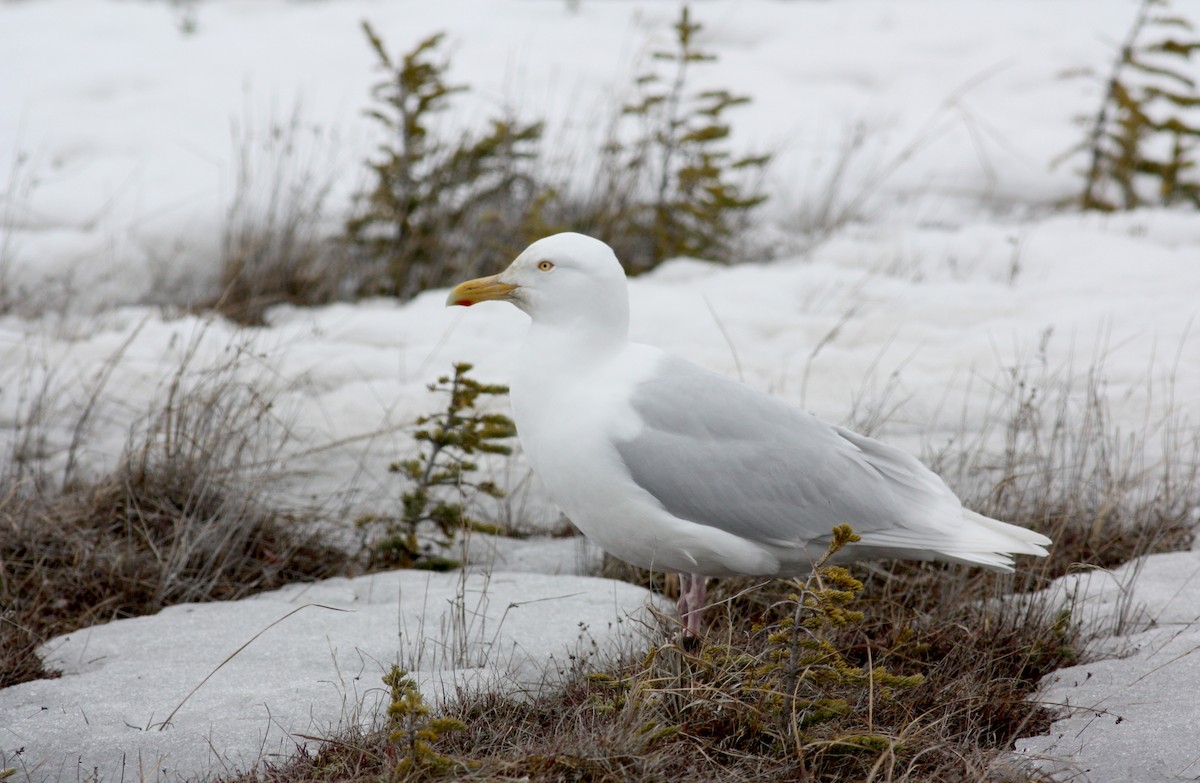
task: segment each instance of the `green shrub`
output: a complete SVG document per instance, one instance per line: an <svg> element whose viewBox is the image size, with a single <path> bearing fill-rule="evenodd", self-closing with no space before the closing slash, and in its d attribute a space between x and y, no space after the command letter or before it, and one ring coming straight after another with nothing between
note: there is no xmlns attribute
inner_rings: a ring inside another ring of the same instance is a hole
<svg viewBox="0 0 1200 783"><path fill-rule="evenodd" d="M1099 109L1091 123L1088 138L1068 154L1084 152L1089 160L1079 204L1082 208L1106 211L1133 209L1143 205L1188 202L1200 208L1200 179L1196 175L1196 153L1200 138L1200 122L1194 119L1200 100L1196 82L1188 73L1192 54L1200 50L1200 40L1194 35L1192 25L1183 16L1154 11L1168 5L1168 0L1144 0L1114 66Z"/></svg>
<svg viewBox="0 0 1200 783"><path fill-rule="evenodd" d="M923 681L921 675L897 676L881 666L864 667L853 665L831 637L831 630L848 628L863 622L865 614L851 607L863 590L863 584L842 567L826 564L829 558L847 544L860 540L848 525L834 528L834 538L827 553L815 567L809 583L796 585L797 590L786 596L793 606L792 615L781 618L773 628L768 627L765 660L754 670L752 680L765 696L769 707L776 719L775 731L777 737L798 748L810 741L806 731L810 726L845 715L852 707L847 695L873 691L879 698L888 699L894 690L914 687ZM854 734L852 738L860 745L867 735Z"/></svg>
<svg viewBox="0 0 1200 783"><path fill-rule="evenodd" d="M347 225L347 236L366 266L362 293L411 296L421 290L496 271L532 240L559 231L577 231L593 235L612 245L630 273L642 272L673 256L686 255L720 261L734 260L734 239L766 196L753 188L770 156L736 156L726 147L731 131L726 112L751 100L724 90L691 90L691 68L717 59L696 45L701 28L685 5L675 26L675 47L654 53L654 60L669 66L666 74L654 69L636 78L636 100L618 109L612 136L600 155L593 186L585 197L571 196L567 182L553 188L545 177L535 176L543 123L522 123L512 118L492 119L487 134L449 139L437 132L436 117L451 110L454 96L468 88L447 83L448 62L436 57L443 35L431 35L397 60L389 55L381 38L365 21L363 25L383 77L372 89L374 105L366 112L387 134L376 159L369 162L375 186L359 196L359 209Z"/></svg>
<svg viewBox="0 0 1200 783"><path fill-rule="evenodd" d="M683 255L719 261L733 261L738 250L733 243L754 212L768 197L754 188L771 156L735 156L726 145L732 129L726 117L727 111L752 99L722 89L694 91L689 84L693 67L716 62L716 56L699 48L696 37L702 29L685 4L674 26L674 48L653 53L655 63L665 63L665 73L654 67L635 79L636 100L622 107L612 135L601 155L594 193L580 205L553 198L543 199L532 221L546 234L556 230L576 230L593 235L611 244L631 274L643 272L672 257Z"/></svg>
<svg viewBox="0 0 1200 783"><path fill-rule="evenodd" d="M449 108L452 97L468 88L446 83L447 62L434 59L444 35L431 35L397 60L389 55L381 38L366 21L362 24L383 75L371 90L375 105L365 112L387 133L376 160L368 162L376 184L359 198L359 211L347 224L348 236L370 269L364 275L363 293L396 295L407 298L422 290L492 271L509 261L525 242L519 226L541 190L531 171L542 129L541 123L523 124L512 118L491 118L489 131L479 136L465 133L452 140L438 135L434 117Z"/></svg>
<svg viewBox="0 0 1200 783"><path fill-rule="evenodd" d="M445 393L448 399L444 411L416 419L419 429L412 435L421 447L416 457L389 465L390 472L401 474L411 483L411 488L402 494L402 516L369 516L358 520L359 526L371 530L383 527L383 535L367 547L371 567L416 567L439 570L457 567L457 562L440 553L453 542L457 531L465 527L492 532L496 530L469 516L463 506L469 495L479 493L496 498L504 497L504 491L490 481L476 481L469 476L479 468L472 458L477 454L511 454L511 448L501 442L515 435L514 423L505 414L481 412L475 409L479 396L506 396L508 387L480 383L467 375L472 368L470 364L460 363L454 366L454 375L441 377L427 388L433 392ZM434 540L421 542L421 526L431 524L437 534ZM445 491L453 493L454 500L444 499Z"/></svg>
<svg viewBox="0 0 1200 783"><path fill-rule="evenodd" d="M762 612L746 638L706 645L697 655L682 654L674 643L660 647L650 654L655 660L642 675L626 682L634 699L645 703L647 695L639 692L650 682L656 695L647 706L661 725L688 724L693 732L730 742L746 752L768 752L803 759L833 742L842 753L862 749L873 759L885 748L892 752L899 746L893 738L870 730L871 722L851 717L864 705L889 703L895 692L911 689L923 682L921 675L897 675L881 664L865 666L852 660L845 640L864 624L865 615L854 607L864 585L843 567L828 564L829 559L846 544L859 540L848 525L836 527L828 552L815 564L808 580L787 582L787 592ZM675 685L663 686L673 678L663 671L683 671Z"/></svg>
<svg viewBox="0 0 1200 783"><path fill-rule="evenodd" d="M409 677L407 672L394 665L382 679L390 690L391 702L388 708L388 739L401 754L394 773L402 780L425 779L449 773L467 765L440 753L434 748L434 744L445 735L466 730L466 724L454 718L435 716L413 679Z"/></svg>

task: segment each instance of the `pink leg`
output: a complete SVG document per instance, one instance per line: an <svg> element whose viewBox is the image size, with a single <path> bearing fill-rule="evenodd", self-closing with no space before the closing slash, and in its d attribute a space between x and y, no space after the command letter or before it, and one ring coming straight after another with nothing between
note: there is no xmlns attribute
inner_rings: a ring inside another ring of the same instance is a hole
<svg viewBox="0 0 1200 783"><path fill-rule="evenodd" d="M679 573L679 596L677 602L677 609L681 623L684 625L686 635L689 616L689 596L691 584L693 578L691 574L683 573Z"/></svg>
<svg viewBox="0 0 1200 783"><path fill-rule="evenodd" d="M686 636L698 637L703 617L703 613L706 596L706 577L690 574L680 573L680 595L677 605L681 620L684 624Z"/></svg>

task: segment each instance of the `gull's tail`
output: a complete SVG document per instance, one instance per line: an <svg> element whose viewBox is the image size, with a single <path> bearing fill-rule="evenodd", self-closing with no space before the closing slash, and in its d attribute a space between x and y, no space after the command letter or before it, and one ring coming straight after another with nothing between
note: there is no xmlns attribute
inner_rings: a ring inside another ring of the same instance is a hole
<svg viewBox="0 0 1200 783"><path fill-rule="evenodd" d="M954 520L955 524L946 524L947 518L943 516L939 526L921 530L900 527L879 531L864 532L860 543L851 546L846 559L875 558L907 558L977 565L1000 571L1012 572L1013 556L1021 554L1045 557L1048 553L1046 547L1053 542L1044 535L1022 527L990 518L960 506L961 517Z"/></svg>
<svg viewBox="0 0 1200 783"><path fill-rule="evenodd" d="M1046 547L1053 543L1047 536L1022 527L990 518L964 508L964 524L972 529L966 531L953 552L945 553L961 562L970 562L1006 571L1011 571L1013 562L1012 555L1023 554L1044 557L1048 554ZM970 545L978 541L979 549L973 551Z"/></svg>

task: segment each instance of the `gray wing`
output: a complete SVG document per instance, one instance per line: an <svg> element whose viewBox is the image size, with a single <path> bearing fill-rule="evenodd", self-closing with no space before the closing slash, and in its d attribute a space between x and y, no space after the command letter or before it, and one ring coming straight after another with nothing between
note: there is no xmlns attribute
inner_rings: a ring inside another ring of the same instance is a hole
<svg viewBox="0 0 1200 783"><path fill-rule="evenodd" d="M961 519L962 506L939 477L907 453L827 423L771 397L667 355L652 378L639 386L630 402L645 426L636 438L614 444L635 483L657 498L671 514L695 523L716 527L757 542L794 546L828 538L833 525L850 524L859 534L876 532L897 545L927 546L937 520Z"/></svg>

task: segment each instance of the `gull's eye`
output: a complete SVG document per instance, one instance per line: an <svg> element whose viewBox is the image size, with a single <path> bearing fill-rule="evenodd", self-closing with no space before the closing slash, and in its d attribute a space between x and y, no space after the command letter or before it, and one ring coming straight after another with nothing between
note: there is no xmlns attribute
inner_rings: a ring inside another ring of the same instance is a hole
<svg viewBox="0 0 1200 783"><path fill-rule="evenodd" d="M548 272L554 268L554 263L548 260L540 260L537 265L537 269L544 272Z"/></svg>

